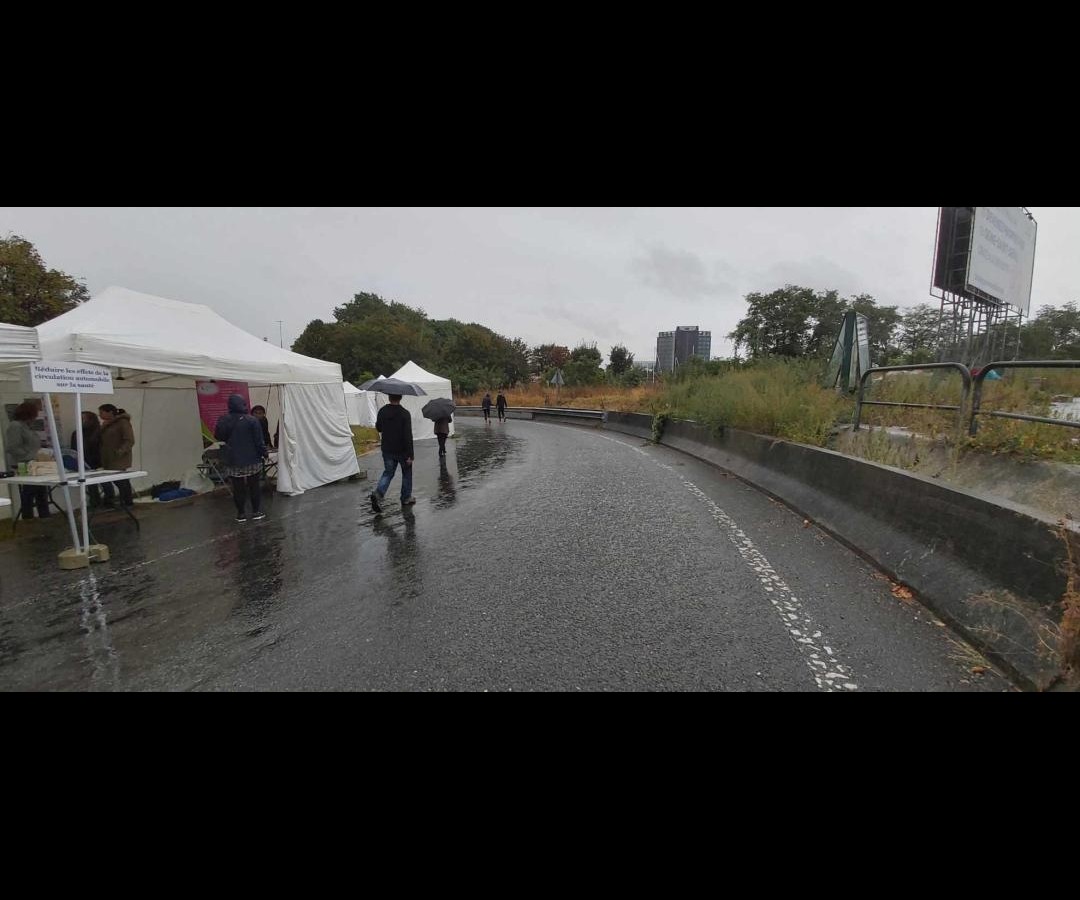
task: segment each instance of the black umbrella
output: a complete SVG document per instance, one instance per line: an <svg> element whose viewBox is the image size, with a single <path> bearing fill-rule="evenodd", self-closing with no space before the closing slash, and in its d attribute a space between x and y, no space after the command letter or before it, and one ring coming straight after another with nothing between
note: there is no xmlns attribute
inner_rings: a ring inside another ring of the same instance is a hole
<svg viewBox="0 0 1080 900"><path fill-rule="evenodd" d="M378 381L385 380L386 377L380 376L376 378L369 380L358 386L358 389L362 391L370 390Z"/></svg>
<svg viewBox="0 0 1080 900"><path fill-rule="evenodd" d="M423 416L434 421L451 417L456 409L455 405L450 398L434 398L425 404L422 409Z"/></svg>
<svg viewBox="0 0 1080 900"><path fill-rule="evenodd" d="M414 383L403 381L393 378L387 378L376 381L371 385L370 390L387 394L394 395L426 396L426 392L418 385Z"/></svg>

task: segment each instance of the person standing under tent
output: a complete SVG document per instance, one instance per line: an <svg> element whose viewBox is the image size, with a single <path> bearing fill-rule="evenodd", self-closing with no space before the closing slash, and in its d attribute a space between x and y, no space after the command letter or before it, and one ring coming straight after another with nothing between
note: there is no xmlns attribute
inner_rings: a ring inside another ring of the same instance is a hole
<svg viewBox="0 0 1080 900"><path fill-rule="evenodd" d="M7 470L16 471L20 465L36 460L42 441L29 424L39 416L36 404L28 401L18 405L13 412L13 419L6 429L4 437L5 461ZM19 485L21 506L19 515L25 519L33 518L35 508L42 519L50 516L48 487L34 485Z"/></svg>
<svg viewBox="0 0 1080 900"><path fill-rule="evenodd" d="M85 409L82 413L82 426L84 457L84 465L87 470L98 469L102 467L101 456L101 426L98 416L91 411ZM88 504L92 508L99 506L101 501L101 492L98 484L87 485ZM78 452L78 432L72 432L70 446L74 451Z"/></svg>
<svg viewBox="0 0 1080 900"><path fill-rule="evenodd" d="M99 407L99 414L102 424L100 439L101 463L104 469L121 471L132 468L132 452L135 442L130 416L124 409L118 409L114 404L106 404ZM114 486L119 490L121 502L125 507L131 507L133 503L133 494L130 480L126 479L115 482L107 482L102 485L105 497L104 506L111 506L115 495Z"/></svg>
<svg viewBox="0 0 1080 900"><path fill-rule="evenodd" d="M263 435L263 428L256 417L248 414L246 401L240 394L232 394L228 401L229 412L218 419L214 434L215 438L225 444L224 453L225 473L232 483L237 523L247 522L246 507L250 500L253 521L263 520L266 514L261 511L261 479L268 450Z"/></svg>
<svg viewBox="0 0 1080 900"><path fill-rule="evenodd" d="M265 407L261 405L252 406L251 414L260 422L264 443L266 447L277 446L271 440Z"/></svg>

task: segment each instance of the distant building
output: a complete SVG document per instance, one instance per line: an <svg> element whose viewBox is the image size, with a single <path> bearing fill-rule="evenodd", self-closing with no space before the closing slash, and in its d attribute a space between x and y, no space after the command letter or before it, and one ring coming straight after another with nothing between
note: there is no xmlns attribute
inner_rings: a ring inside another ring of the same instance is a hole
<svg viewBox="0 0 1080 900"><path fill-rule="evenodd" d="M697 326L678 326L675 331L659 332L657 340L657 348L656 371L662 373L672 372L681 365L686 363L692 356L707 360L711 359L711 331L701 331Z"/></svg>

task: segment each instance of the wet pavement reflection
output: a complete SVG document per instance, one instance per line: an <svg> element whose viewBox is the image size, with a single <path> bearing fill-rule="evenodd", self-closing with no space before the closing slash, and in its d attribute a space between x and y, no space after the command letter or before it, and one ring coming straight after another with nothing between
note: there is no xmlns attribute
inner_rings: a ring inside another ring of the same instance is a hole
<svg viewBox="0 0 1080 900"><path fill-rule="evenodd" d="M0 540L0 690L169 690L273 686L236 680L240 672L283 642L302 640L313 666L320 651L320 627L350 634L369 620L386 623L378 608L410 606L438 593L441 579L453 575L455 536L473 525L497 479L513 477L514 467L521 464L527 443L508 428L465 426L447 444L448 456L438 457L436 441L418 442L413 475L417 506L403 508L394 496L377 517L367 505L367 496L382 467L377 452L360 459L368 479L323 487L294 498L277 496L268 502L266 521L241 525L232 521L231 498L224 492L178 508L136 508L142 532L120 517L95 523L96 537L110 547L112 560L88 570L64 572L56 567L56 554L66 546L63 522L47 522L36 528L21 527L17 538Z"/></svg>

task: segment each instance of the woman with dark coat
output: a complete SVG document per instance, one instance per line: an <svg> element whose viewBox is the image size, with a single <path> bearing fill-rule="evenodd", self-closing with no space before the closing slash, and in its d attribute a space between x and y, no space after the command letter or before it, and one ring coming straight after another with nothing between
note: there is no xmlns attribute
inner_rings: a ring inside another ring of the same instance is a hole
<svg viewBox="0 0 1080 900"><path fill-rule="evenodd" d="M253 520L257 521L265 518L265 514L261 512L261 478L268 450L263 437L263 431L258 419L248 413L246 401L240 394L232 394L228 401L229 412L218 420L215 429L215 438L226 444L224 455L225 473L232 481L234 501L237 510L236 521L242 523L247 522L246 505L250 499Z"/></svg>

